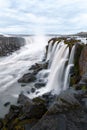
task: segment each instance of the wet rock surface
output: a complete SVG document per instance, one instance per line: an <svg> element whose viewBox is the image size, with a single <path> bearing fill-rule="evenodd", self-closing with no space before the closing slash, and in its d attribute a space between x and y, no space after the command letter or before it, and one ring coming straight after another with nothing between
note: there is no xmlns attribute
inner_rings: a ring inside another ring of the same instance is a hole
<svg viewBox="0 0 87 130"><path fill-rule="evenodd" d="M11 104L9 103L11 102L7 102L3 105L6 107Z"/></svg>
<svg viewBox="0 0 87 130"><path fill-rule="evenodd" d="M23 75L18 81L18 82L23 83L28 83L36 81L37 79L36 75L42 70L45 69L47 69L48 63L47 62L43 62L41 63L37 63L31 66L30 70L29 68L29 73Z"/></svg>
<svg viewBox="0 0 87 130"><path fill-rule="evenodd" d="M32 72L31 74L30 72L28 73L23 75L23 77L18 80L18 82L25 83L27 83L32 82L36 80L36 75L35 77L36 73L37 72Z"/></svg>
<svg viewBox="0 0 87 130"><path fill-rule="evenodd" d="M10 54L13 54L11 53L19 49L21 49L19 48L25 44L25 42L24 38L18 37L8 37L0 36L0 56L6 56Z"/></svg>
<svg viewBox="0 0 87 130"><path fill-rule="evenodd" d="M46 83L40 82L36 83L35 84L35 88L40 89L38 88L45 87Z"/></svg>

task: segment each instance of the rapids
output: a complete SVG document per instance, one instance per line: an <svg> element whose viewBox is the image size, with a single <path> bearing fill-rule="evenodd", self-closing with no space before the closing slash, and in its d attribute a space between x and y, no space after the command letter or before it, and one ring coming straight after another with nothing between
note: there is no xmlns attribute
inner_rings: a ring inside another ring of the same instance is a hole
<svg viewBox="0 0 87 130"><path fill-rule="evenodd" d="M10 102L11 104L15 104L17 98L20 93L20 92L25 91L25 94L27 90L26 90L22 87L21 86L17 81L24 73L26 73L30 66L35 63L39 61L41 61L41 60L43 56L45 47L47 43L47 39L43 36L34 36L32 37L24 37L25 41L25 46L21 47L21 49L15 52L11 55L5 57L1 57L0 60L0 117L3 117L7 112L9 108L3 106L6 102ZM28 87L25 88L28 89Z"/></svg>

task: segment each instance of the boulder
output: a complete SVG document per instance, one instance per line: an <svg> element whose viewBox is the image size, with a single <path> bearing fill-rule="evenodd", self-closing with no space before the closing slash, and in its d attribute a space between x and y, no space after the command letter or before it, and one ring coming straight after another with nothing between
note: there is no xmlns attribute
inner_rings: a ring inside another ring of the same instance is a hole
<svg viewBox="0 0 87 130"><path fill-rule="evenodd" d="M33 93L37 90L35 88L31 88L31 92Z"/></svg>
<svg viewBox="0 0 87 130"><path fill-rule="evenodd" d="M29 71L30 72L25 74L17 81L23 83L28 83L36 81L37 77L36 76L40 70L41 71L43 69L47 69L48 63L46 62L42 63L39 63L41 64L37 63L35 64L30 67Z"/></svg>
<svg viewBox="0 0 87 130"><path fill-rule="evenodd" d="M18 98L17 103L23 105L27 103L28 101L28 104L32 104L33 103L31 99L30 99L22 93L21 93Z"/></svg>
<svg viewBox="0 0 87 130"><path fill-rule="evenodd" d="M35 82L35 86L34 84L35 88L39 89L40 88L45 87L46 83L40 82L36 83Z"/></svg>
<svg viewBox="0 0 87 130"><path fill-rule="evenodd" d="M29 70L35 70L33 71L38 70L47 69L48 65L48 62L44 62L40 63L36 63L29 68Z"/></svg>
<svg viewBox="0 0 87 130"><path fill-rule="evenodd" d="M45 102L41 102L41 100L42 99L38 98L38 101L34 99L35 100L32 100L25 96L21 95L21 98L19 96L18 102L21 100L22 110L21 110L23 114L23 116L24 116L29 119L34 119L32 118L37 119L38 119L42 117L42 116L46 111L47 110ZM20 99L23 99L23 103L22 100Z"/></svg>
<svg viewBox="0 0 87 130"><path fill-rule="evenodd" d="M36 72L31 72L33 73L28 73L23 75L18 81L18 82L25 83L33 82L37 79L36 78L35 76Z"/></svg>
<svg viewBox="0 0 87 130"><path fill-rule="evenodd" d="M3 105L6 107L10 105L10 102L7 102Z"/></svg>

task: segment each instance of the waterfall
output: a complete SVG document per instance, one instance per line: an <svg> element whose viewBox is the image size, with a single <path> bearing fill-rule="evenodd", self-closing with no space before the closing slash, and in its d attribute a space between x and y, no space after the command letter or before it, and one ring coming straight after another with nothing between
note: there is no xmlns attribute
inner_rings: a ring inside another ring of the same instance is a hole
<svg viewBox="0 0 87 130"><path fill-rule="evenodd" d="M46 92L51 92L49 91L53 90L53 92L57 94L61 91L63 87L63 83L62 79L64 78L64 73L66 62L68 59L69 51L69 47L66 46L68 45L62 45L59 50L59 51L55 51L57 50L58 50L59 46L59 45L58 43L56 50L54 51L56 52L53 59L53 62L52 62L50 70L51 70L49 75L48 82L45 88L41 93L42 94Z"/></svg>
<svg viewBox="0 0 87 130"><path fill-rule="evenodd" d="M51 41L48 46L48 51L46 60L47 62L50 58L51 53L52 49L52 45L53 41Z"/></svg>
<svg viewBox="0 0 87 130"><path fill-rule="evenodd" d="M64 42L63 41L59 43L57 42L54 44L54 48L52 49L52 54L51 54L52 56L50 57L50 59L49 59L49 65L48 68L50 68L52 66L51 64L55 62L53 62L54 59L56 61L57 55L56 54L57 54L57 52L60 53L59 49L61 48L62 45L64 45ZM57 43L57 46L55 46L56 43ZM62 49L64 49L62 48ZM62 51L63 51L63 50Z"/></svg>
<svg viewBox="0 0 87 130"><path fill-rule="evenodd" d="M46 87L48 88L46 89L52 90L53 89L55 93L57 93L58 94L61 90L63 86L62 87L63 83L62 85L63 81L62 83L64 73L65 65L66 62L68 57L69 51L69 47L68 49L67 45L63 45L55 55L54 58L51 68L51 71L49 76L48 83Z"/></svg>
<svg viewBox="0 0 87 130"><path fill-rule="evenodd" d="M64 83L64 85L63 90L67 90L65 89L69 88L70 79L70 75L69 74L71 69L74 65L73 61L74 63L74 56L75 48L75 44L72 48L70 55L69 61L65 72Z"/></svg>
<svg viewBox="0 0 87 130"><path fill-rule="evenodd" d="M26 45L27 44L32 44L33 42L33 38L31 37L24 37Z"/></svg>
<svg viewBox="0 0 87 130"><path fill-rule="evenodd" d="M59 65L59 63L61 59L61 57L62 59L65 54L65 52L67 45L60 46L62 47L60 49L58 44L58 48L57 49L58 51L55 51L55 52L52 64L51 63L51 68L50 68L52 72L54 68L54 67ZM59 49L60 50L58 50L58 49Z"/></svg>
<svg viewBox="0 0 87 130"><path fill-rule="evenodd" d="M58 40L53 46L51 54L49 61L48 69L49 68L50 68L52 62L55 52L56 48L58 44Z"/></svg>
<svg viewBox="0 0 87 130"><path fill-rule="evenodd" d="M49 48L51 49L49 49L50 51L48 53L50 52L49 63L50 64L48 69L49 71L48 81L46 86L45 87L40 89L38 94L35 96L39 96L43 94L48 92L52 92L54 94L58 94L62 91L67 89L69 86L69 80L70 80L69 76L71 75L69 75L71 68L75 65L73 64L74 60L75 45L73 46L69 57L69 48L67 44L64 44L64 41L60 41L62 42L57 43L59 42L54 43L53 47L51 44Z"/></svg>

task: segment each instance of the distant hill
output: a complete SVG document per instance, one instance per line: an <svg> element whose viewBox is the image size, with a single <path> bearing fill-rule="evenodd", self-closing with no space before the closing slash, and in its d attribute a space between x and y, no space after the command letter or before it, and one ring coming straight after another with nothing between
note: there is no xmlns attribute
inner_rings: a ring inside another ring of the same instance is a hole
<svg viewBox="0 0 87 130"><path fill-rule="evenodd" d="M78 36L87 37L87 32L80 32L74 35Z"/></svg>

